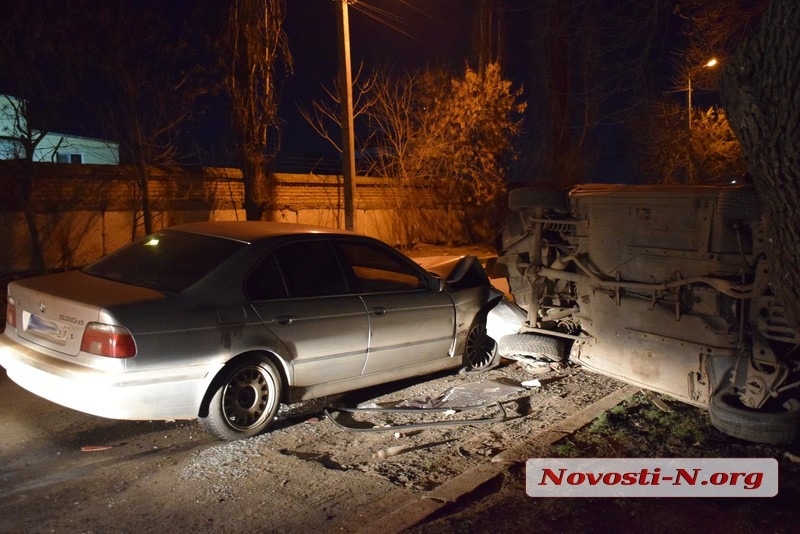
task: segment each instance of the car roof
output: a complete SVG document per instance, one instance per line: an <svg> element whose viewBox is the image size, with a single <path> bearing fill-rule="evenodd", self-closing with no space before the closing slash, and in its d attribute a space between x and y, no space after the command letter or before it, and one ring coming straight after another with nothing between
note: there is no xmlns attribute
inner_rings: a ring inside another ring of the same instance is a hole
<svg viewBox="0 0 800 534"><path fill-rule="evenodd" d="M166 230L188 232L220 237L251 243L259 240L277 236L304 234L359 235L352 232L320 226L290 223L259 221L205 221L178 225L167 228Z"/></svg>

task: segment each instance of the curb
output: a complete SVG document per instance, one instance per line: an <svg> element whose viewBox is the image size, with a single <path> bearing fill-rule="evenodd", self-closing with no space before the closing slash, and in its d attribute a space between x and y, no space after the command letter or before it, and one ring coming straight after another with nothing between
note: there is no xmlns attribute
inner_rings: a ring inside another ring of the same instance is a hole
<svg viewBox="0 0 800 534"><path fill-rule="evenodd" d="M534 435L522 443L495 456L490 463L481 464L470 469L428 492L405 502L391 512L369 521L358 529L359 533L381 532L382 534L399 533L414 527L436 512L462 498L487 483L501 476L509 465L524 463L529 457L536 457L546 450L551 444L581 428L603 413L639 391L638 387L627 385L621 388L550 427Z"/></svg>

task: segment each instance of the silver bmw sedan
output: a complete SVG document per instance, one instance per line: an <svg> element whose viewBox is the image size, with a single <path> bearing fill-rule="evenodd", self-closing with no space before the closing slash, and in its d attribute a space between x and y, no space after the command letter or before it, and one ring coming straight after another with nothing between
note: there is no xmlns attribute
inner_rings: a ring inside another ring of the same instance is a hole
<svg viewBox="0 0 800 534"><path fill-rule="evenodd" d="M268 222L201 222L172 227L152 234L105 257L84 269L15 281L9 284L5 331L0 338L0 364L18 385L48 400L82 412L115 419L144 420L200 419L208 431L223 439L247 438L267 430L282 402L295 402L463 366L478 369L490 366L496 357L496 345L486 332L487 313L501 299L474 256L446 262L433 274L378 239L322 227Z"/></svg>

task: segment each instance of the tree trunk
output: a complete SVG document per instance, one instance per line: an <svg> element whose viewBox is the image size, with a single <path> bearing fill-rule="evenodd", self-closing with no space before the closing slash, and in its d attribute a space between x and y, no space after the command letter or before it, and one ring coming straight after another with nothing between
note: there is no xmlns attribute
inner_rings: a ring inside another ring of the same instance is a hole
<svg viewBox="0 0 800 534"><path fill-rule="evenodd" d="M149 188L149 166L144 160L140 160L138 166L139 182L141 197L141 204L144 227L144 234L148 235L153 232L152 213Z"/></svg>
<svg viewBox="0 0 800 534"><path fill-rule="evenodd" d="M771 285L787 310L789 320L796 326L800 325L800 5L795 0L772 0L757 29L734 53L720 79L721 94L732 129L741 142L747 165L768 215L769 252L775 262L771 275Z"/></svg>
<svg viewBox="0 0 800 534"><path fill-rule="evenodd" d="M31 250L32 268L33 272L39 274L46 272L45 260L38 228L36 221L36 216L31 205L29 203L24 206L24 214L29 232Z"/></svg>
<svg viewBox="0 0 800 534"><path fill-rule="evenodd" d="M274 191L273 176L268 172L265 159L260 153L244 155L242 163L244 192L244 206L247 220L256 221L264 219L265 215L269 215L273 202Z"/></svg>
<svg viewBox="0 0 800 534"><path fill-rule="evenodd" d="M16 199L20 208L24 215L30 238L31 268L34 273L40 274L46 272L46 266L41 238L36 218L36 211L32 200L35 180L35 164L32 159L32 150L29 150L24 161L21 166L21 188Z"/></svg>

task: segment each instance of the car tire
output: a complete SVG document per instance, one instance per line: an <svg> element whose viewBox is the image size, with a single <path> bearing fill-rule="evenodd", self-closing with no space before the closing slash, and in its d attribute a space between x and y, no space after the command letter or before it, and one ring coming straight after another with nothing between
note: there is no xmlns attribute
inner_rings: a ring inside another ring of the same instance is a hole
<svg viewBox="0 0 800 534"><path fill-rule="evenodd" d="M499 361L497 350L497 343L487 332L485 316L475 320L468 333L463 356L463 366L468 371L483 371L495 367Z"/></svg>
<svg viewBox="0 0 800 534"><path fill-rule="evenodd" d="M788 399L774 410L757 410L748 408L742 405L732 388L728 387L713 395L709 404L709 412L712 425L725 434L747 441L771 444L784 444L793 442L800 438L800 401L795 398Z"/></svg>
<svg viewBox="0 0 800 534"><path fill-rule="evenodd" d="M530 208L541 207L563 213L569 213L569 206L567 193L561 190L545 188L527 187L514 189L509 192L508 203L509 208L514 211Z"/></svg>
<svg viewBox="0 0 800 534"><path fill-rule="evenodd" d="M208 432L224 440L234 440L248 438L264 432L272 422L279 408L282 390L282 382L280 374L274 364L266 359L249 358L233 364L223 372L213 386L214 390L209 404L207 417L200 418L202 423Z"/></svg>
<svg viewBox="0 0 800 534"><path fill-rule="evenodd" d="M504 336L498 341L498 351L500 355L506 357L514 355L531 357L535 358L548 360L556 362L560 362L564 360L564 347L562 341L556 338L534 334L526 334L512 334Z"/></svg>

